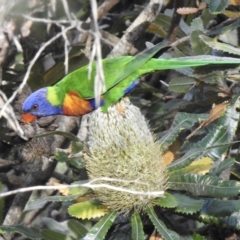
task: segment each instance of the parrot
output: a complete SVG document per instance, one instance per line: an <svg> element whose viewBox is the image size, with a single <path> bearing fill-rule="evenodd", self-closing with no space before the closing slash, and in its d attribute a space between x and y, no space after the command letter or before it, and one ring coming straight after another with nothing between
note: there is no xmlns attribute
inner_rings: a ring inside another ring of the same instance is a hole
<svg viewBox="0 0 240 240"><path fill-rule="evenodd" d="M115 104L138 84L140 77L151 72L169 69L174 69L188 67L194 67L212 64L240 64L240 59L234 58L209 56L205 55L193 57L184 57L168 59L154 58L155 55L162 49L166 47L166 42L163 41L144 51L135 56L122 56L103 59L102 63L105 81L104 80L105 87L100 96L94 96L94 84L95 76L97 71L96 62L92 62L90 78L88 78L88 65L82 67L70 73L57 83L52 86L42 88L34 92L27 97L22 106L23 115L22 116L25 123L29 123L40 117L56 115L81 116L91 112L101 106L103 112L107 112L108 107ZM96 106L96 97L100 97L100 106Z"/></svg>

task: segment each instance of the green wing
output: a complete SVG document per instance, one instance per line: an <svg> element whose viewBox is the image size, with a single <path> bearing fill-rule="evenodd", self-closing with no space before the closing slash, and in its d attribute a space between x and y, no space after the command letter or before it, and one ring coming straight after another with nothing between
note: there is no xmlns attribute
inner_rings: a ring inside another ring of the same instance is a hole
<svg viewBox="0 0 240 240"><path fill-rule="evenodd" d="M133 73L135 72L150 59L160 50L164 47L166 47L166 43L165 41L159 44L158 44L151 48L146 50L135 56L125 56L103 59L103 67L105 79L105 86L106 91L101 93L103 94ZM56 85L67 92L70 91L74 91L80 94L83 98L90 99L94 98L94 80L96 73L96 65L95 61L92 65L91 77L88 80L88 67L87 65L69 74L65 77L58 83ZM134 81L135 79L131 80Z"/></svg>

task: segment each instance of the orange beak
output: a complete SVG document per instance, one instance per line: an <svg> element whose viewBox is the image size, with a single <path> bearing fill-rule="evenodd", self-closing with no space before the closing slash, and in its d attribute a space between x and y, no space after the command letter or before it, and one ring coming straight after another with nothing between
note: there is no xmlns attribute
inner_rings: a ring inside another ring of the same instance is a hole
<svg viewBox="0 0 240 240"><path fill-rule="evenodd" d="M23 115L22 113L22 118L24 121L24 122L28 124L32 122L37 119L37 117L29 113L24 113Z"/></svg>

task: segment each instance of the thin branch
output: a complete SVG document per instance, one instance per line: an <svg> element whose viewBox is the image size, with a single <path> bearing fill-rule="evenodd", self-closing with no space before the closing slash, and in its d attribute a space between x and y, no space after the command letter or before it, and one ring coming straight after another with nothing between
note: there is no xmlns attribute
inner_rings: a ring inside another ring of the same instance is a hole
<svg viewBox="0 0 240 240"><path fill-rule="evenodd" d="M62 2L64 9L65 13L69 20L71 20L71 15L69 9L68 4L66 0L62 0Z"/></svg>
<svg viewBox="0 0 240 240"><path fill-rule="evenodd" d="M68 48L70 45L70 44L67 37L66 32L64 32L64 28L65 27L61 26L62 31L64 40L64 51L65 55L64 53L65 58L64 60L65 72L66 76L68 74L69 66L69 59Z"/></svg>
<svg viewBox="0 0 240 240"><path fill-rule="evenodd" d="M130 54L129 53L133 45L142 35L143 31L147 28L149 24L155 20L161 9L163 0L150 0L149 4L147 5L141 13L130 26L126 31L122 38L121 39L109 55L111 57Z"/></svg>
<svg viewBox="0 0 240 240"><path fill-rule="evenodd" d="M18 93L22 90L26 83L30 74L32 68L35 63L47 46L48 46L57 39L62 36L63 36L64 32L66 33L68 31L76 27L77 23L76 21L75 23L70 26L66 28L61 32L56 35L42 45L34 57L31 61L27 69L26 73L22 82L18 88L12 95L4 105L0 112L0 118L2 117L6 110L6 109L10 103L14 100Z"/></svg>
<svg viewBox="0 0 240 240"><path fill-rule="evenodd" d="M117 4L120 0L106 0L106 1L102 3L103 4L99 6L98 11L98 19L102 18L111 8Z"/></svg>
<svg viewBox="0 0 240 240"><path fill-rule="evenodd" d="M72 16L74 20L54 20L38 18L33 17L26 15L21 15L25 18L30 20L34 22L38 22L50 24L55 24L61 27L63 23L64 24L68 24L70 25L74 24L80 21L74 15L73 13ZM102 41L111 46L115 46L116 43L119 39L117 37L106 32L103 32L104 31L100 29L101 34L100 36ZM87 30L80 27L80 25L79 23L76 27L77 30L83 33L89 33L93 35L95 37L96 33L91 30ZM104 36L102 38L102 32Z"/></svg>
<svg viewBox="0 0 240 240"><path fill-rule="evenodd" d="M8 123L12 130L16 132L19 136L25 140L27 140L26 136L24 136L24 132L20 126L15 115L14 111L11 106L8 106L4 112L3 111L3 116L8 122ZM7 100L7 98L5 94L1 91L0 92L0 109L6 104Z"/></svg>
<svg viewBox="0 0 240 240"><path fill-rule="evenodd" d="M75 20L53 20L41 18L38 18L23 14L22 16L27 19L32 20L34 22L38 22L50 24L68 24L72 25L77 21Z"/></svg>
<svg viewBox="0 0 240 240"><path fill-rule="evenodd" d="M39 190L58 190L71 188L80 187L84 187L93 189L103 188L110 189L116 191L129 193L135 195L140 195L156 197L163 197L164 193L164 191L159 191L147 192L131 190L124 188L114 186L107 184L102 183L100 184L92 184L93 181L96 181L100 179L96 179L87 183L81 184L66 185L54 186L42 186L28 187L2 193L0 194L0 198L5 197L19 193L32 191ZM105 178L99 178L102 180ZM113 180L114 179L110 180L113 181ZM122 181L124 180L119 180Z"/></svg>
<svg viewBox="0 0 240 240"><path fill-rule="evenodd" d="M96 107L100 106L100 97L105 88L104 83L104 75L102 61L101 42L101 34L99 29L98 22L97 23L98 18L97 5L96 0L91 0L92 17L94 26L95 36L92 54L94 56L95 54L96 58L96 74L94 84L94 91L95 101ZM93 57L91 57L91 59L92 61ZM89 65L91 65L91 62L90 63ZM90 72L89 75L91 74Z"/></svg>

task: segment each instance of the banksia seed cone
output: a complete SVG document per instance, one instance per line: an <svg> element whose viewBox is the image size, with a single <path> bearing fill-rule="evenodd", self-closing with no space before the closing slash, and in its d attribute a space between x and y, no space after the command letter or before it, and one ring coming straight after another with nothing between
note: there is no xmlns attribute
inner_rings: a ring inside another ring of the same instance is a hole
<svg viewBox="0 0 240 240"><path fill-rule="evenodd" d="M86 145L85 162L88 173L91 180L100 179L93 182L95 184L104 183L109 185L134 191L145 192L155 192L164 191L166 188L167 175L165 166L161 160L161 152L159 144L155 140L154 136L149 130L147 122L137 107L133 106L125 99L118 104L109 108L107 113L102 113L100 108L93 112L89 121L89 138ZM154 205L154 199L158 196L128 193L105 188L96 188L95 191L98 195L99 199L109 208L115 211L122 212L128 212L133 209L139 211L144 210L147 205ZM102 177L115 179L111 181L105 181L98 178L104 178Z"/></svg>

